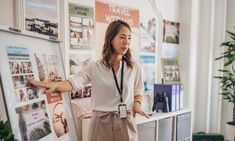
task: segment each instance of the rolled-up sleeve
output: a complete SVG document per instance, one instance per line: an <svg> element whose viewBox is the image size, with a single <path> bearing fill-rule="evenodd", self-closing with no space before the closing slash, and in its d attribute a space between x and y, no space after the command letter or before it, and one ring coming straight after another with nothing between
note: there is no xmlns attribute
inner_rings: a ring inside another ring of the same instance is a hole
<svg viewBox="0 0 235 141"><path fill-rule="evenodd" d="M76 74L68 79L68 82L69 80L72 86L72 92L76 92L75 91L83 89L85 85L87 85L91 83L93 64L93 63L94 62L90 63L80 71Z"/></svg>
<svg viewBox="0 0 235 141"><path fill-rule="evenodd" d="M136 72L136 73L134 85L134 93L135 97L137 95L143 95L144 91L144 85L143 78L141 70L142 69L138 66L137 65Z"/></svg>

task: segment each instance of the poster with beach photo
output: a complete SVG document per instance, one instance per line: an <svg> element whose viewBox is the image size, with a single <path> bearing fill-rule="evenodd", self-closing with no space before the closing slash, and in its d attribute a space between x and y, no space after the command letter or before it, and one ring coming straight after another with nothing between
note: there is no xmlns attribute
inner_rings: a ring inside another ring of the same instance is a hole
<svg viewBox="0 0 235 141"><path fill-rule="evenodd" d="M31 103L33 104L28 104L15 108L15 110L19 117L18 121L18 125L20 132L21 140L24 141L34 141L39 140L47 136L51 133L51 129L49 121L48 112L47 114L45 100L42 100L42 101Z"/></svg>
<svg viewBox="0 0 235 141"><path fill-rule="evenodd" d="M124 21L128 23L131 27L131 37L132 43L131 41L130 49L132 50L132 54L135 59L138 60L137 52L140 46L139 43L140 43L139 32L139 25L140 27L139 20L139 10L123 5L112 3L104 2L101 0L97 0L95 1L96 9L96 36L96 47L95 49L96 55L99 59L101 57L104 40L105 32L109 24L110 23L114 21L119 19Z"/></svg>
<svg viewBox="0 0 235 141"><path fill-rule="evenodd" d="M89 49L93 47L94 43L94 8L92 7L81 5L79 4L69 3L69 15L70 33L70 47L74 49Z"/></svg>
<svg viewBox="0 0 235 141"><path fill-rule="evenodd" d="M64 107L64 103L62 98L62 94L59 92L54 92L56 93L51 93L46 95L49 109L49 113L48 114L51 119L51 123L53 131L54 136L58 138L69 132L67 121L67 120Z"/></svg>
<svg viewBox="0 0 235 141"><path fill-rule="evenodd" d="M30 31L44 35L56 37L58 37L58 25L59 15L58 17L59 5L58 7L59 0L24 0L25 6L24 4L25 10L25 29L29 31Z"/></svg>

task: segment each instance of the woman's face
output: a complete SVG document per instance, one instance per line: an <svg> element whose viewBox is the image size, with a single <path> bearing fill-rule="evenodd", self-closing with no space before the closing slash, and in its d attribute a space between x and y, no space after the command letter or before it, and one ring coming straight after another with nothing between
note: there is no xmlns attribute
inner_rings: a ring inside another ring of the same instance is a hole
<svg viewBox="0 0 235 141"><path fill-rule="evenodd" d="M131 33L129 29L126 27L124 25L113 39L111 43L115 51L115 54L120 55L124 55L127 51L129 47L131 39Z"/></svg>

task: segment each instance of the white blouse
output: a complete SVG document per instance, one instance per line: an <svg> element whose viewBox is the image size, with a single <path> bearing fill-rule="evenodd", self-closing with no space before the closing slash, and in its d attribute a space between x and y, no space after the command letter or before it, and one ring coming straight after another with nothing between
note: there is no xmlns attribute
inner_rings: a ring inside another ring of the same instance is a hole
<svg viewBox="0 0 235 141"><path fill-rule="evenodd" d="M116 111L118 110L118 106L120 103L120 95L117 88L116 87L115 80L111 69L106 68L101 62L102 61L95 61L97 62L92 62L87 65L84 69L69 79L73 87L73 91L76 91L78 89L82 89L85 85L90 84L92 85L91 96L92 106L92 110L103 111ZM123 100L126 105L128 110L131 110L134 100L134 96L138 95L142 95L144 90L144 85L140 67L135 63L134 62L133 67L132 69L127 67L126 63L124 62L123 88ZM116 73L117 78L119 87L120 87L121 75L121 63L123 62L120 62L120 66L117 72Z"/></svg>

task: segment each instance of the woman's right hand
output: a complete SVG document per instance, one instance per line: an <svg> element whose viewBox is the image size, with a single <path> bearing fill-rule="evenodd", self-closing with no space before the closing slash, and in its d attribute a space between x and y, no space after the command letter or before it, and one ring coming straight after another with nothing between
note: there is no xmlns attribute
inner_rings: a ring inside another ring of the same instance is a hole
<svg viewBox="0 0 235 141"><path fill-rule="evenodd" d="M37 88L40 88L45 89L44 92L45 94L49 94L50 93L55 92L58 87L56 82L43 82L37 81L33 79L29 79L28 82L33 86Z"/></svg>

